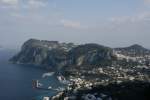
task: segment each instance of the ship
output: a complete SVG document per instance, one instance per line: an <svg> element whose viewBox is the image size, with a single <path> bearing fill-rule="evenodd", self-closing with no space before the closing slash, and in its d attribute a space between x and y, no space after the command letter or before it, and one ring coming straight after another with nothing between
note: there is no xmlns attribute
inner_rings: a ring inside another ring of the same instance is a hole
<svg viewBox="0 0 150 100"><path fill-rule="evenodd" d="M33 80L32 85L33 88L41 88L42 86L42 84L38 81L40 80Z"/></svg>

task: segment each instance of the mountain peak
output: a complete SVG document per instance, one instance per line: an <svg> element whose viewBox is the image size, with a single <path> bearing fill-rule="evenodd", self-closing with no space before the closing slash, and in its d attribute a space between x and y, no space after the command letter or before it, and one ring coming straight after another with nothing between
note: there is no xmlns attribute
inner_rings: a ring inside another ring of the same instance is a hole
<svg viewBox="0 0 150 100"><path fill-rule="evenodd" d="M129 51L127 50L131 51L129 50L133 51L131 50L140 51L149 51L149 50L138 44L134 44L128 47L119 48L115 48L115 50L126 50Z"/></svg>
<svg viewBox="0 0 150 100"><path fill-rule="evenodd" d="M130 46L135 47L144 47L138 44L134 44Z"/></svg>
<svg viewBox="0 0 150 100"><path fill-rule="evenodd" d="M135 45L131 45L130 47L127 48L136 49L146 49L144 47L138 44L133 44Z"/></svg>

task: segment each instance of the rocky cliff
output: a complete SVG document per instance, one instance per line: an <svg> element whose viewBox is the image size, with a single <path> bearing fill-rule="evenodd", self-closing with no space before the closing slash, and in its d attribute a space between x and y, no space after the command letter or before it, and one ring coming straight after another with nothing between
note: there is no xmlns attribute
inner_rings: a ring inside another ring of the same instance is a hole
<svg viewBox="0 0 150 100"><path fill-rule="evenodd" d="M57 41L49 41L41 40L31 39L27 41L23 44L23 45L20 52L16 55L10 59L11 62L16 63L30 64L46 66L47 67L61 68L65 66L72 66L91 65L110 66L112 66L112 64L127 66L131 65L132 66L140 64L141 65L150 65L150 50L147 49L139 45L133 45L129 47L119 48L115 48L115 49L96 44L89 43L91 44L76 45L72 43L60 43Z"/></svg>
<svg viewBox="0 0 150 100"><path fill-rule="evenodd" d="M72 43L60 43L57 41L47 41L41 40L31 39L27 41L23 44L23 45L20 52L16 55L10 59L11 62L18 63L30 64L41 65L48 67L52 66L53 67L57 68L61 68L65 66L74 65L78 66L83 65L91 65L106 64L109 62L110 64L114 56L113 55L113 50L110 48L96 44L89 44L79 45L75 45Z"/></svg>

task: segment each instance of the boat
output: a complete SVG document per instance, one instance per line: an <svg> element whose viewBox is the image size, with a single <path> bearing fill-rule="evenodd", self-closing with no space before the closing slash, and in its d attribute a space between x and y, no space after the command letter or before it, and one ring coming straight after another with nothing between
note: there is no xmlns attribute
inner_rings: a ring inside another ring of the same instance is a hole
<svg viewBox="0 0 150 100"><path fill-rule="evenodd" d="M60 83L67 84L70 82L66 80L64 76L60 75L61 76L57 76L57 80L58 79Z"/></svg>
<svg viewBox="0 0 150 100"><path fill-rule="evenodd" d="M38 88L39 86L39 80L33 80L32 84L33 88Z"/></svg>
<svg viewBox="0 0 150 100"><path fill-rule="evenodd" d="M32 84L33 88L39 88L43 86L43 84L38 81L40 80L33 80Z"/></svg>
<svg viewBox="0 0 150 100"><path fill-rule="evenodd" d="M48 89L52 89L51 85L50 87L49 85Z"/></svg>
<svg viewBox="0 0 150 100"><path fill-rule="evenodd" d="M64 81L65 79L65 77L61 75L62 76L57 76L57 79L60 81Z"/></svg>

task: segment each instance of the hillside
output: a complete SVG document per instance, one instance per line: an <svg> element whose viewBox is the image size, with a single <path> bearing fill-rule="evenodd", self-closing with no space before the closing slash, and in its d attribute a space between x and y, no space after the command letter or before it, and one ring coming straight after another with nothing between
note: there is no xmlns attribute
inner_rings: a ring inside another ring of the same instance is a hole
<svg viewBox="0 0 150 100"><path fill-rule="evenodd" d="M18 63L31 64L40 65L44 66L49 67L61 68L65 66L76 65L74 66L88 65L92 65L107 64L107 62L111 62L111 61L113 57L113 50L110 48L96 44L89 44L79 45L75 45L72 43L60 43L57 41L47 41L41 40L31 39L27 41L26 41L23 45L20 52L12 58L10 60L11 62Z"/></svg>
<svg viewBox="0 0 150 100"><path fill-rule="evenodd" d="M116 51L124 55L129 56L135 57L136 56L145 56L150 54L150 50L147 49L140 45L136 44L132 45L128 47L120 48L115 48L115 52Z"/></svg>

